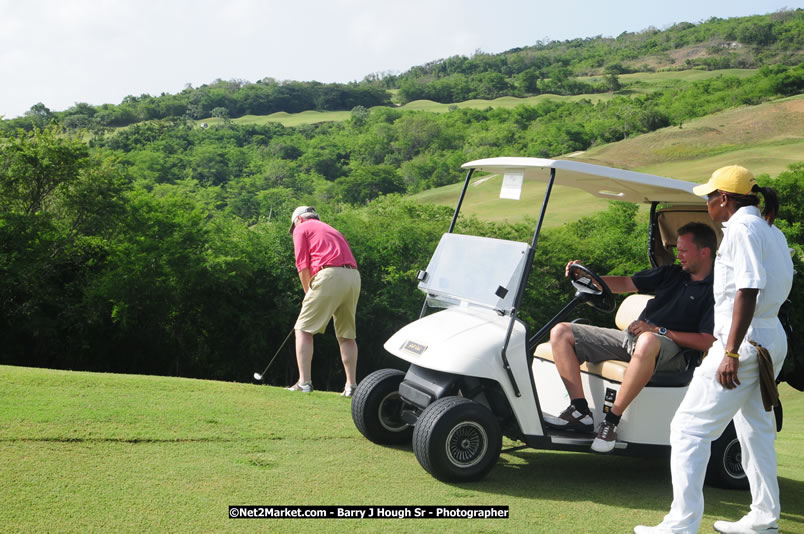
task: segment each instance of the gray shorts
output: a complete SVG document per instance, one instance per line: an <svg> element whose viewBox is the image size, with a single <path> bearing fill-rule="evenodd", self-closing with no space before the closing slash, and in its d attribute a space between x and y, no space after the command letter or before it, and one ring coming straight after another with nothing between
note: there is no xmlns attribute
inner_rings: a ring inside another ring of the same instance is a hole
<svg viewBox="0 0 804 534"><path fill-rule="evenodd" d="M630 361L633 350L633 344L630 344L630 350L625 347L628 335L626 331L574 323L570 323L575 341L575 351L579 363L589 362L596 363L607 360ZM686 362L682 355L684 349L667 337L652 333L657 337L662 345L657 360L655 371L682 372L686 367Z"/></svg>

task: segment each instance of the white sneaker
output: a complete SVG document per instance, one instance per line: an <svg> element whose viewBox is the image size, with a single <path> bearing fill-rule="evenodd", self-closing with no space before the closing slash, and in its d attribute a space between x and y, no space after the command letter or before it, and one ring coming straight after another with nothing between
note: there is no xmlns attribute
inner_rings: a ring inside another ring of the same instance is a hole
<svg viewBox="0 0 804 534"><path fill-rule="evenodd" d="M312 382L306 382L304 383L297 383L286 389L289 391L299 391L305 393L309 393L313 391Z"/></svg>
<svg viewBox="0 0 804 534"><path fill-rule="evenodd" d="M647 526L639 525L634 528L634 534L673 534L671 529L661 524L654 526Z"/></svg>
<svg viewBox="0 0 804 534"><path fill-rule="evenodd" d="M552 428L580 432L594 432L594 422L590 412L583 413L577 410L574 406L570 405L559 416L555 416L547 414L543 414L545 423Z"/></svg>
<svg viewBox="0 0 804 534"><path fill-rule="evenodd" d="M744 518L736 522L731 522L720 520L715 522L713 526L715 531L724 534L755 534L759 533L766 534L777 534L779 531L778 526L775 525L771 527L752 527Z"/></svg>
<svg viewBox="0 0 804 534"><path fill-rule="evenodd" d="M344 391L341 394L341 396L346 397L352 397L357 387L357 385L350 385L346 384Z"/></svg>
<svg viewBox="0 0 804 534"><path fill-rule="evenodd" d="M615 448L617 436L615 425L606 421L600 423L597 434L591 446L592 450L599 453L607 453L611 451Z"/></svg>

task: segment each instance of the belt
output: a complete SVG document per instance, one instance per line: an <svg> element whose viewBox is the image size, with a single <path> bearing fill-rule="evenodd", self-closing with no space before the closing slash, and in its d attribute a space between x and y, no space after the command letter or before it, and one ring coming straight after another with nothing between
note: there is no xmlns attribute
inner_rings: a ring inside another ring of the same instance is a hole
<svg viewBox="0 0 804 534"><path fill-rule="evenodd" d="M343 268L357 270L357 267L352 265L344 264L346 265L329 265L321 266L320 269L321 270L329 268Z"/></svg>

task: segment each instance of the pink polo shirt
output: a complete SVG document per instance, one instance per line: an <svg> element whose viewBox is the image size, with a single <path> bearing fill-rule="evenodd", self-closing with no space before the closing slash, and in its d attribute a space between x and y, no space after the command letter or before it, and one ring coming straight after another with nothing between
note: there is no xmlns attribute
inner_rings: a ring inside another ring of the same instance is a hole
<svg viewBox="0 0 804 534"><path fill-rule="evenodd" d="M347 265L357 268L357 263L344 236L339 231L327 224L315 219L309 219L303 223L296 225L293 232L293 237L297 271L309 268L311 277L316 275L324 266L340 266Z"/></svg>

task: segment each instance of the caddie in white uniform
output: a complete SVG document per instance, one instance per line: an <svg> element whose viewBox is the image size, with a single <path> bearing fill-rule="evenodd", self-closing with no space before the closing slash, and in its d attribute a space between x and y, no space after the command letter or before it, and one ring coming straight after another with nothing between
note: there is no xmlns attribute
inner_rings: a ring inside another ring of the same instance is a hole
<svg viewBox="0 0 804 534"><path fill-rule="evenodd" d="M671 466L673 489L673 500L670 511L659 526L651 527L638 526L634 530L635 534L660 533L697 533L704 513L703 484L712 441L718 438L732 419L741 445L742 463L750 485L752 501L749 513L736 522L720 521L714 522L714 530L723 533L777 533L780 505L775 446L776 429L773 411L766 411L760 390L760 367L757 348L750 342L763 346L770 354L774 378L780 371L788 349L786 335L777 316L791 289L793 272L790 250L781 231L772 224L778 210L778 200L773 189L759 187L751 173L742 167L728 166L714 172L709 182L693 189L696 194L708 196L707 208L714 221L723 223L724 237L718 250L714 268L715 342L695 374L687 393L671 424ZM760 214L756 192L762 192L765 202L764 219Z"/></svg>

